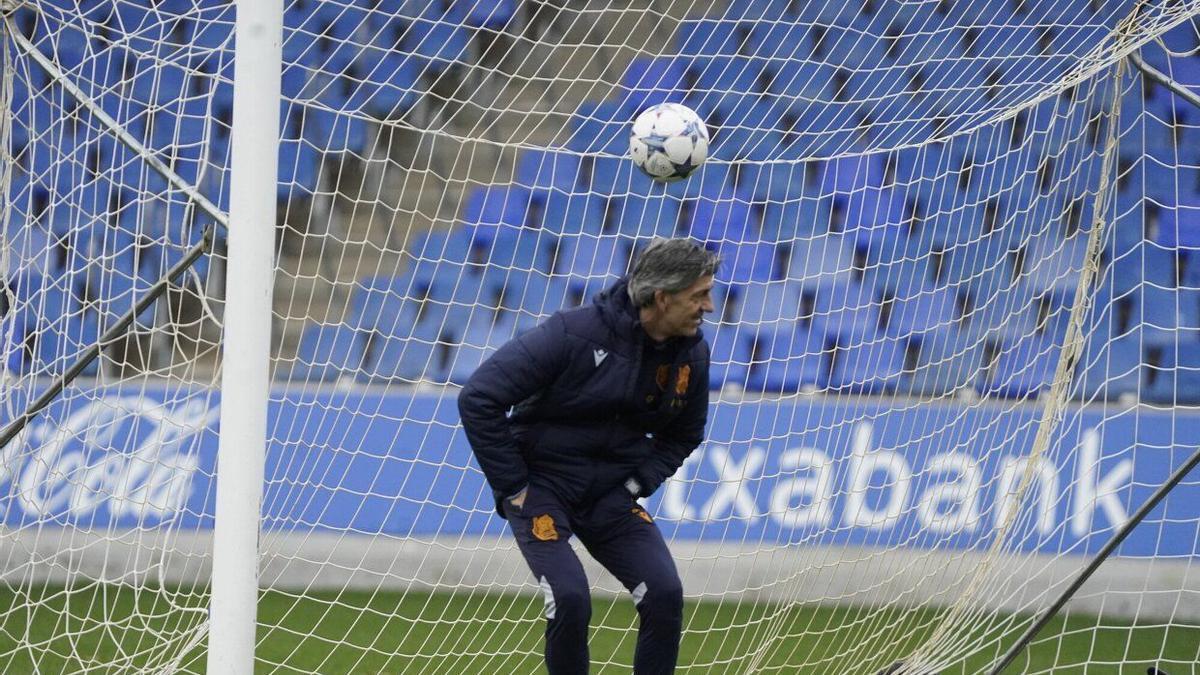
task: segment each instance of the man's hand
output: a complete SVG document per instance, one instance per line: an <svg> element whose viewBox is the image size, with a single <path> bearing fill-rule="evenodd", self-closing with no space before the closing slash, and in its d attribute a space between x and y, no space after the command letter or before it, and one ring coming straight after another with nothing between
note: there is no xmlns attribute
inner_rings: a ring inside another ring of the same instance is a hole
<svg viewBox="0 0 1200 675"><path fill-rule="evenodd" d="M522 488L519 492L507 498L507 501L516 508L522 508L527 494L528 486Z"/></svg>

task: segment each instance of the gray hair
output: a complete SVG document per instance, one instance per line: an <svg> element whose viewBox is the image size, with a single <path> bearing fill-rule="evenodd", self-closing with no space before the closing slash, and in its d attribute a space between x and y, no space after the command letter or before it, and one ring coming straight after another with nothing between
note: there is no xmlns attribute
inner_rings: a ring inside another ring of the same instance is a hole
<svg viewBox="0 0 1200 675"><path fill-rule="evenodd" d="M687 289L702 277L715 275L720 263L718 255L706 249L698 242L685 238L675 238L669 239L656 237L644 250L634 264L628 279L628 295L635 306L644 307L653 303L655 291L661 290L670 293L676 293Z"/></svg>

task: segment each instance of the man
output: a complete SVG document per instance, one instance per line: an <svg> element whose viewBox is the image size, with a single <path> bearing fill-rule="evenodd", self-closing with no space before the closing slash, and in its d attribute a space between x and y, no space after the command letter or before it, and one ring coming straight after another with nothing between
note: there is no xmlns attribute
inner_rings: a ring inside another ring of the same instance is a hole
<svg viewBox="0 0 1200 675"><path fill-rule="evenodd" d="M598 295L591 305L555 313L545 322L504 345L473 373L457 400L464 430L495 496L499 514L508 520L521 552L543 591L547 621L545 659L550 675L577 675L588 671L587 633L591 610L588 580L568 541L572 535L631 592L641 620L633 671L639 675L673 673L678 655L683 605L681 582L661 532L635 499L653 494L702 441L707 417L709 349L700 331L704 313L714 311L711 294L718 258L688 239L655 239L642 253L629 276Z"/></svg>

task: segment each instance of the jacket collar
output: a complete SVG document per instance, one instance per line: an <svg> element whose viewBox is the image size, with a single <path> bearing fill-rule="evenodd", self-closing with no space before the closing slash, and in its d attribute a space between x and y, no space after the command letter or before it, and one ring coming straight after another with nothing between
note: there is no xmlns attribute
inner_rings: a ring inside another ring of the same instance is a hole
<svg viewBox="0 0 1200 675"><path fill-rule="evenodd" d="M597 294L593 300L606 324L618 335L627 336L631 341L642 342L638 338L643 336L649 339L641 325L640 314L628 295L628 277L623 277L613 285ZM675 342L680 351L688 351L703 339L702 330L698 330L695 335L675 338L667 342Z"/></svg>

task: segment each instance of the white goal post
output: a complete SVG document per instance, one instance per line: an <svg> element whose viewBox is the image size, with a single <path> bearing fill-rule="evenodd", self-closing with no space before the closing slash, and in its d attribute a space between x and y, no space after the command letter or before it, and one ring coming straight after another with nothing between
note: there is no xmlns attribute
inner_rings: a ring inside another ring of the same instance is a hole
<svg viewBox="0 0 1200 675"><path fill-rule="evenodd" d="M247 0L39 0L4 4L0 195L0 670L18 672L539 672L543 624L539 592L495 507L456 417L457 387L499 345L560 309L580 304L617 279L652 236L692 236L722 255L714 312L703 326L713 354L706 441L645 505L672 547L688 599L679 672L981 672L996 664L1148 498L1193 454L1200 427L1200 108L1127 61L1135 54L1186 93L1200 87L1200 0L695 1ZM1015 661L1022 673L1091 667L1185 669L1198 658L1200 479L1186 475ZM641 176L626 156L628 125L641 109L664 100L688 104L709 124L711 156L688 180L665 186ZM621 585L587 560L594 598L592 666L598 672L628 672L636 624Z"/></svg>

